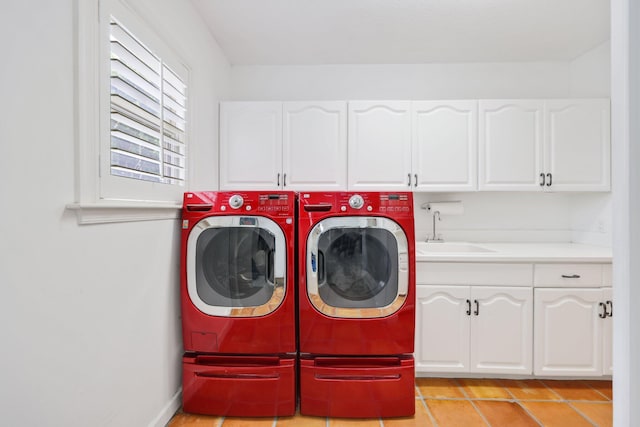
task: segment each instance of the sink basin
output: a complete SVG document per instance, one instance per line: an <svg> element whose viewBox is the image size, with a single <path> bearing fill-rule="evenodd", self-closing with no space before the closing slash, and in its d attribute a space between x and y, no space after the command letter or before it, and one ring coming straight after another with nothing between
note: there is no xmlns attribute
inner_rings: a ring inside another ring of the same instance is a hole
<svg viewBox="0 0 640 427"><path fill-rule="evenodd" d="M416 242L416 252L424 254L439 253L484 253L495 252L479 245L464 242Z"/></svg>

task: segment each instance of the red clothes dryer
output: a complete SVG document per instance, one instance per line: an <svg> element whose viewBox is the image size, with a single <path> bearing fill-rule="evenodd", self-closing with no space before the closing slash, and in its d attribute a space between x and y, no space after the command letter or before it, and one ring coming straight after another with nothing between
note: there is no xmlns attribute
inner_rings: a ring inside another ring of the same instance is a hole
<svg viewBox="0 0 640 427"><path fill-rule="evenodd" d="M415 410L414 371L415 266L414 251L415 242L412 193L338 193L312 192L298 194L299 318L300 388L300 412L306 415L340 417L391 417L412 415Z"/></svg>
<svg viewBox="0 0 640 427"><path fill-rule="evenodd" d="M193 192L184 194L181 249L181 299L183 340L185 353L183 360L183 410L187 412L231 416L277 416L294 415L296 407L296 323L294 274L295 242L295 194L291 192Z"/></svg>

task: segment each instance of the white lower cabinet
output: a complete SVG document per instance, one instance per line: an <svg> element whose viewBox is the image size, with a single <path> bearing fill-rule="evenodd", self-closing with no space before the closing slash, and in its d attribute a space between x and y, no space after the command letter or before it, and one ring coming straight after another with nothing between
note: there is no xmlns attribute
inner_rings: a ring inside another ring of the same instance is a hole
<svg viewBox="0 0 640 427"><path fill-rule="evenodd" d="M463 372L509 374L532 374L532 289L527 287L483 286L425 286L419 285L417 290L416 333L416 350L415 355L417 372Z"/></svg>
<svg viewBox="0 0 640 427"><path fill-rule="evenodd" d="M611 374L611 319L613 312L613 306L610 288L535 288L534 302L535 306L534 315L534 374L542 376L598 376Z"/></svg>

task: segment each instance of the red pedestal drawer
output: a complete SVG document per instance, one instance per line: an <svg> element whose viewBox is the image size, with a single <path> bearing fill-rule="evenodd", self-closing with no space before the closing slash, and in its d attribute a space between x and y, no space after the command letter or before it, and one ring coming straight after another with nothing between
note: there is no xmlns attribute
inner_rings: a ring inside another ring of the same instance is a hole
<svg viewBox="0 0 640 427"><path fill-rule="evenodd" d="M183 411L211 415L257 417L290 416L295 414L296 406L295 357L209 356L184 356L183 361Z"/></svg>
<svg viewBox="0 0 640 427"><path fill-rule="evenodd" d="M415 410L414 360L412 356L401 357L319 357L300 360L300 412L305 415L356 418L412 416Z"/></svg>

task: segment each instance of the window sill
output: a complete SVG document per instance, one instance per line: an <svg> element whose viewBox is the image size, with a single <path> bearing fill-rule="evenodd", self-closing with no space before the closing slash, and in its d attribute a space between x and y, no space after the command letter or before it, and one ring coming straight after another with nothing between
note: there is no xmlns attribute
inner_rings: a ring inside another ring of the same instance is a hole
<svg viewBox="0 0 640 427"><path fill-rule="evenodd" d="M180 218L181 204L128 203L73 203L66 206L67 209L75 212L77 218L78 224L96 224L126 222L164 220L172 220Z"/></svg>

